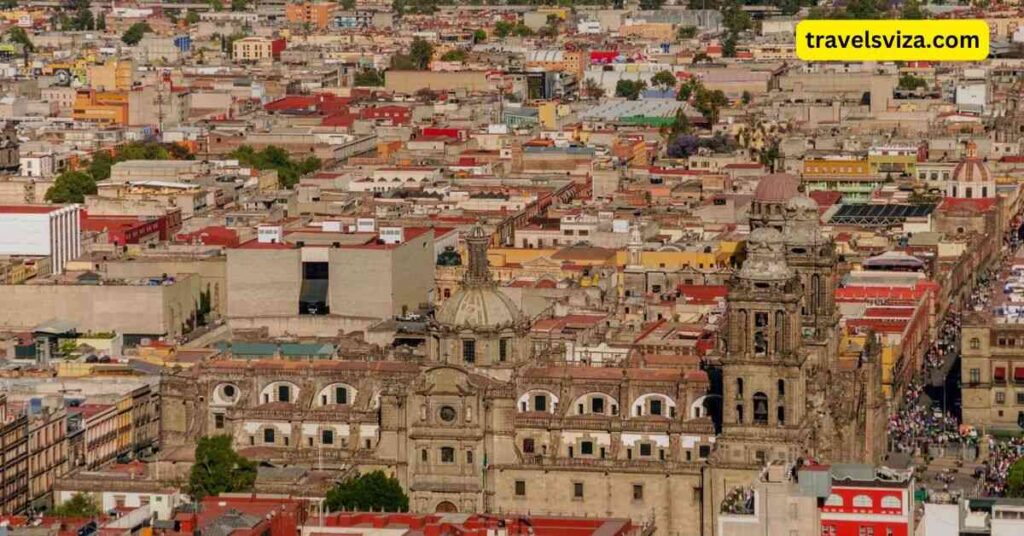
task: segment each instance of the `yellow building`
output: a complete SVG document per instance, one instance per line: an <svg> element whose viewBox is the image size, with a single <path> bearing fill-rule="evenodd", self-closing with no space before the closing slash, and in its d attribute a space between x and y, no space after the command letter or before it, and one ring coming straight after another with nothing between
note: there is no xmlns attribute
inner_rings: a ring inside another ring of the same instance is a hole
<svg viewBox="0 0 1024 536"><path fill-rule="evenodd" d="M263 37L247 37L234 41L232 51L232 56L235 61L261 61L273 59L273 40Z"/></svg>
<svg viewBox="0 0 1024 536"><path fill-rule="evenodd" d="M868 160L850 159L812 159L803 161L803 176L808 177L843 175L858 175L867 176L872 172Z"/></svg>
<svg viewBox="0 0 1024 536"><path fill-rule="evenodd" d="M90 86L95 89L101 91L126 90L132 89L134 80L134 63L129 60L110 60L103 64L87 66L87 74Z"/></svg>
<svg viewBox="0 0 1024 536"><path fill-rule="evenodd" d="M72 117L76 120L108 125L127 125L129 105L127 93L110 91L102 92L91 90L77 92L75 99Z"/></svg>

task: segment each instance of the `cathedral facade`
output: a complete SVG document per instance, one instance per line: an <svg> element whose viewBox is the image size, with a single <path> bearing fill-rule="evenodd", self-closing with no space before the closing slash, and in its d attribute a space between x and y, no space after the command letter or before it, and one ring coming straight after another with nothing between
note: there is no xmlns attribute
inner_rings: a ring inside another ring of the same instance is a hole
<svg viewBox="0 0 1024 536"><path fill-rule="evenodd" d="M493 281L487 263L488 237L478 228L467 235L468 265L459 288L444 301L428 325L422 359L401 359L351 355L340 360L314 361L215 359L168 376L164 381L163 420L165 446L190 445L200 436L228 434L241 454L278 467L302 466L341 477L356 471L381 469L402 481L414 512L479 512L624 517L656 527L659 535L712 534L718 507L728 490L748 484L766 462L813 456L826 461L832 453L811 448L826 435L855 441L864 405L859 399L836 404L827 386L840 383L834 361L836 338L834 251L817 226L817 206L803 195L779 208L787 215L784 231L766 225L751 232L746 260L729 282L728 312L719 347L707 364L685 359L671 365L651 364L635 352L617 363L598 367L565 362L563 358L532 354L528 339L530 323ZM721 398L720 415L709 415L709 398ZM839 420L833 405L849 410Z"/></svg>

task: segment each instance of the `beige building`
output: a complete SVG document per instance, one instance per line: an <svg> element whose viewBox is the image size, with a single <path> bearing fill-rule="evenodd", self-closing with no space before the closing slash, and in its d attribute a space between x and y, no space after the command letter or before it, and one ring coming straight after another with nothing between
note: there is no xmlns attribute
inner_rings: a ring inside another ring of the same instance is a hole
<svg viewBox="0 0 1024 536"><path fill-rule="evenodd" d="M1012 323L999 323L989 314L975 312L966 318L962 329L961 346L962 365L961 370L963 422L981 429L994 429L1019 430L1018 419L1024 411L1024 324Z"/></svg>
<svg viewBox="0 0 1024 536"><path fill-rule="evenodd" d="M255 62L272 60L273 56L273 44L270 38L253 36L239 39L232 44L232 58L236 61Z"/></svg>
<svg viewBox="0 0 1024 536"><path fill-rule="evenodd" d="M434 237L430 228L381 228L379 234L300 230L290 231L278 242L273 239L257 239L227 252L227 317L236 326L269 326L274 333L288 325L306 334L336 335L343 325L360 325L416 311L429 302L433 287Z"/></svg>

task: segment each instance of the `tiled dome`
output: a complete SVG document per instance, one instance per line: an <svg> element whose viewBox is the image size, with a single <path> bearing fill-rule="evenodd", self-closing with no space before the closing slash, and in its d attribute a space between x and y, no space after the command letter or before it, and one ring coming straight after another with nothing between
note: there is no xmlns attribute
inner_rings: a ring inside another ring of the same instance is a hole
<svg viewBox="0 0 1024 536"><path fill-rule="evenodd" d="M767 175L760 179L754 193L754 200L764 203L783 203L797 195L800 184L800 180L796 175L778 173L780 174L775 174Z"/></svg>

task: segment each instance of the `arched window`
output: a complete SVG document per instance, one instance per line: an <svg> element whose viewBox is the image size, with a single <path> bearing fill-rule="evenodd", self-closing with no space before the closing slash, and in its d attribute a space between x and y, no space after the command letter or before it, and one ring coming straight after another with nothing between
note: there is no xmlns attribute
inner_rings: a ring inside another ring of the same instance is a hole
<svg viewBox="0 0 1024 536"><path fill-rule="evenodd" d="M777 382L777 388L778 394L780 397L785 395L785 380L781 379L780 378Z"/></svg>
<svg viewBox="0 0 1024 536"><path fill-rule="evenodd" d="M881 507L885 509L900 509L902 506L902 502L899 497L889 495L882 498L881 503Z"/></svg>
<svg viewBox="0 0 1024 536"><path fill-rule="evenodd" d="M830 494L825 502L825 506L834 507L840 507L844 506L844 502L843 498L839 495L835 494Z"/></svg>
<svg viewBox="0 0 1024 536"><path fill-rule="evenodd" d="M736 385L737 397L742 398L744 395L744 382L742 378L737 378L736 381Z"/></svg>
<svg viewBox="0 0 1024 536"><path fill-rule="evenodd" d="M873 506L873 502L870 496L861 494L863 495L858 495L853 498L853 506L856 508L870 508Z"/></svg>
<svg viewBox="0 0 1024 536"><path fill-rule="evenodd" d="M768 408L768 397L764 393L758 392L753 395L754 412L753 421L756 424L767 424L769 411Z"/></svg>
<svg viewBox="0 0 1024 536"><path fill-rule="evenodd" d="M812 313L818 310L819 307L818 302L819 290L821 285L820 278L820 274L813 274L811 280L811 285L810 304L809 308Z"/></svg>

